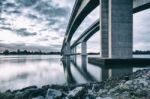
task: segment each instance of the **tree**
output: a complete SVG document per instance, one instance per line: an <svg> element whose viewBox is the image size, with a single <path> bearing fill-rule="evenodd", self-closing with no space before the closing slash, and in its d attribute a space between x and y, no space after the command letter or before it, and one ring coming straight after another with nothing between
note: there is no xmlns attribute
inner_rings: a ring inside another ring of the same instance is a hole
<svg viewBox="0 0 150 99"><path fill-rule="evenodd" d="M9 53L8 49L7 51L6 49L3 53L4 55L8 55Z"/></svg>

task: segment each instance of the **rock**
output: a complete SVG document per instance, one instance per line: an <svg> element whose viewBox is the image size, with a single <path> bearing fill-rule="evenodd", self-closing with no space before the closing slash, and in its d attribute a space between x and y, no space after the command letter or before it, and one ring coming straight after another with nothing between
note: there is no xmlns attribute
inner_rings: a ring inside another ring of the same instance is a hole
<svg viewBox="0 0 150 99"><path fill-rule="evenodd" d="M125 84L130 85L132 84L132 80L128 80L130 81L125 82Z"/></svg>
<svg viewBox="0 0 150 99"><path fill-rule="evenodd" d="M92 91L97 92L100 90L101 85L99 84L93 84L92 89Z"/></svg>
<svg viewBox="0 0 150 99"><path fill-rule="evenodd" d="M99 96L105 96L107 94L108 90L106 89L100 89L98 93Z"/></svg>
<svg viewBox="0 0 150 99"><path fill-rule="evenodd" d="M89 94L91 95L87 95L85 99L96 99L96 98L93 93L93 95Z"/></svg>
<svg viewBox="0 0 150 99"><path fill-rule="evenodd" d="M31 98L34 99L46 99L42 96L37 96L39 97Z"/></svg>
<svg viewBox="0 0 150 99"><path fill-rule="evenodd" d="M44 96L46 95L42 92L45 92L41 89L35 88L37 89L33 88L29 88L31 89L27 89L23 91L19 91L15 93L15 99L23 99L21 98L26 99L30 98L28 99L30 99L34 97L40 96Z"/></svg>
<svg viewBox="0 0 150 99"><path fill-rule="evenodd" d="M117 99L119 98L120 99L128 99L130 94L128 94L130 93L126 91L124 92L123 93L119 95Z"/></svg>
<svg viewBox="0 0 150 99"><path fill-rule="evenodd" d="M0 93L0 99L13 99L14 97L14 95L10 92L6 92L4 93Z"/></svg>
<svg viewBox="0 0 150 99"><path fill-rule="evenodd" d="M20 91L24 91L28 89L34 89L32 88L36 89L38 87L36 86L28 86L30 87L26 87L20 90Z"/></svg>
<svg viewBox="0 0 150 99"><path fill-rule="evenodd" d="M42 89L47 90L50 88L50 85L46 85L42 86Z"/></svg>
<svg viewBox="0 0 150 99"><path fill-rule="evenodd" d="M113 99L111 97L107 97L103 98L100 97L96 97L96 99Z"/></svg>
<svg viewBox="0 0 150 99"><path fill-rule="evenodd" d="M128 81L130 79L129 76L124 76L124 80Z"/></svg>
<svg viewBox="0 0 150 99"><path fill-rule="evenodd" d="M148 86L148 84L146 80L147 79L138 79L138 81L139 83L145 85L143 86Z"/></svg>
<svg viewBox="0 0 150 99"><path fill-rule="evenodd" d="M130 90L130 85L129 84L125 84L121 83L119 86L119 90L122 91L126 91Z"/></svg>
<svg viewBox="0 0 150 99"><path fill-rule="evenodd" d="M69 98L73 98L82 97L85 92L85 88L83 87L78 87L69 92L68 96Z"/></svg>
<svg viewBox="0 0 150 99"><path fill-rule="evenodd" d="M118 89L118 87L116 87L111 89L110 88L109 93L113 93L117 91Z"/></svg>
<svg viewBox="0 0 150 99"><path fill-rule="evenodd" d="M139 89L135 91L134 94L135 96L140 97L147 97L148 95L148 91L143 90Z"/></svg>
<svg viewBox="0 0 150 99"><path fill-rule="evenodd" d="M86 98L84 99L96 99L96 92L91 90L88 90L86 97L85 95Z"/></svg>
<svg viewBox="0 0 150 99"><path fill-rule="evenodd" d="M48 89L46 96L46 99L61 99L62 93L61 91L53 89Z"/></svg>
<svg viewBox="0 0 150 99"><path fill-rule="evenodd" d="M8 91L7 89L5 93L7 93L7 92L11 93L11 92L10 88Z"/></svg>

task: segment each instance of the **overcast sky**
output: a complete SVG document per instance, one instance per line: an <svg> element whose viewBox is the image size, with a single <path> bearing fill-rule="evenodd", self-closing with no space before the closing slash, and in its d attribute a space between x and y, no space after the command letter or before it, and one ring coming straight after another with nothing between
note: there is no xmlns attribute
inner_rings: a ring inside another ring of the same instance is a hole
<svg viewBox="0 0 150 99"><path fill-rule="evenodd" d="M75 0L0 0L0 10L1 8L0 15L0 51L3 51L4 49L17 50L15 49L39 50L39 49L43 51L60 51L64 37L67 25ZM144 11L134 14L134 49L149 50L150 50L150 38L149 40L150 34L150 11L149 9ZM73 41L89 26L97 19L99 18L99 7L97 7L84 21L78 29L75 34L72 40ZM88 42L88 51L92 51L97 52L99 51L99 32L97 32Z"/></svg>

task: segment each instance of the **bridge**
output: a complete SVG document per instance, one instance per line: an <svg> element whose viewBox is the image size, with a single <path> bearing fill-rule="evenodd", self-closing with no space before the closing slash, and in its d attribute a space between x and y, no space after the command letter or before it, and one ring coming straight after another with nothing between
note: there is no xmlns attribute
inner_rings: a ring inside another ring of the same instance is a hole
<svg viewBox="0 0 150 99"><path fill-rule="evenodd" d="M62 47L61 52L63 56L68 56L77 54L76 53L76 46L81 43L82 54L84 57L87 53L87 42L92 35L96 33L98 31L100 31L100 57L103 58L110 58L112 59L117 58L121 59L132 58L133 42L133 14L149 8L150 8L150 0L76 0L67 28ZM71 40L76 31L80 25L90 12L92 12L99 4L100 6L100 18L98 19L79 36L71 45Z"/></svg>

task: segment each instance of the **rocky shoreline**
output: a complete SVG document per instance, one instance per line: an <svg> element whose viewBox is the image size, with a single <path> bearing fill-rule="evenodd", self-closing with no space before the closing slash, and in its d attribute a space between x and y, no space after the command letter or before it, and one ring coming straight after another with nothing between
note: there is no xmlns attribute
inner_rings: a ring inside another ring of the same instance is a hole
<svg viewBox="0 0 150 99"><path fill-rule="evenodd" d="M123 77L116 79L107 79L106 81L100 82L89 83L85 84L75 85L62 85L64 86L58 85L46 85L39 88L36 86L32 86L28 87L18 90L10 91L12 90L7 90L6 92L2 93L0 93L0 99L150 99L150 68L147 69L139 70L131 74L123 76Z"/></svg>

